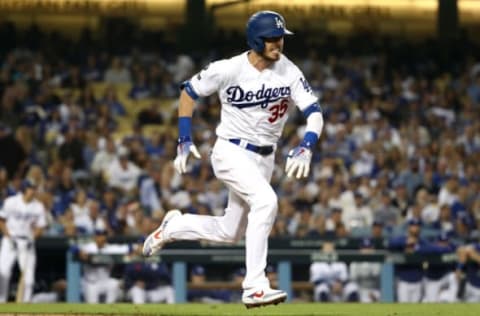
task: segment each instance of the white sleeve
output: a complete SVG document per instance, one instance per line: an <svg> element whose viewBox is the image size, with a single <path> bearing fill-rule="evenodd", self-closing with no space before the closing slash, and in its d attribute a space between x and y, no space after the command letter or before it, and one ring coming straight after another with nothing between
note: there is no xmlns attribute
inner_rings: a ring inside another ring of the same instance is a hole
<svg viewBox="0 0 480 316"><path fill-rule="evenodd" d="M108 244L103 250L102 248L102 253L107 254L126 254L130 252L130 248L128 245L112 244Z"/></svg>
<svg viewBox="0 0 480 316"><path fill-rule="evenodd" d="M303 111L311 105L318 102L318 98L314 95L313 91L308 82L304 77L300 70L297 67L296 70L293 74L295 78L294 82L291 85L291 97L293 101L299 109Z"/></svg>
<svg viewBox="0 0 480 316"><path fill-rule="evenodd" d="M196 94L201 97L205 97L210 95L219 90L222 85L224 81L224 77L226 73L226 63L223 59L219 61L213 62L204 68L190 79L190 84Z"/></svg>
<svg viewBox="0 0 480 316"><path fill-rule="evenodd" d="M96 246L95 242L88 242L88 243L80 245L80 247L79 247L81 251L89 254L93 254L98 253L98 250Z"/></svg>

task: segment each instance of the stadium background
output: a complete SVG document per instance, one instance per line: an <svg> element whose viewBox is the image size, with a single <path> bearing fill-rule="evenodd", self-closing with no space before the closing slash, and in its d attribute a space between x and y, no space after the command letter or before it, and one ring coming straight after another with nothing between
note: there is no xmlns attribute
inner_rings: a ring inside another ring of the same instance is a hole
<svg viewBox="0 0 480 316"><path fill-rule="evenodd" d="M226 191L213 179L207 160L195 165L192 175L181 179L174 175L170 163L174 154L176 133L175 110L178 84L211 61L246 49L243 27L248 16L257 10L269 8L281 12L296 35L286 41L286 53L300 65L321 100L327 124L315 158L312 178L303 184L284 180L280 166L273 182L281 197L280 214L271 239L332 240L347 240L352 249L363 236L370 236L373 222L355 223L339 220L331 209L352 206L348 194L358 196L370 210L371 216L383 225L382 239L403 233L408 219L419 217L423 219L425 236L432 238L451 223L449 230L459 245L476 240L480 216L478 159L480 146L479 112L480 92L477 33L480 19L480 4L476 1L374 1L121 1L6 1L0 2L1 76L0 80L2 136L14 138L15 147L0 147L2 170L1 189L2 199L18 190L21 179L33 177L41 187L40 197L50 212L50 225L46 236L38 244L37 290L65 275L65 255L69 238L86 237L91 233L92 223L84 219L75 219L71 208L84 206L75 196L84 191L89 199L98 200L112 240L134 241L163 215L163 211L173 207L199 213L218 213L222 208ZM92 169L95 156L106 148L110 139L115 142L115 153L127 149L128 159L145 171L137 183L151 178L156 183L158 203L141 197L138 192L111 182L105 161L98 169ZM218 110L216 97L201 100L196 115L196 139L205 154L209 150ZM292 125L287 129L278 153L278 165L282 166L288 145L299 140ZM450 219L424 211L433 204L439 206L447 205ZM305 280L308 266L294 269L294 278ZM238 266L225 266L222 277L227 278ZM293 115L292 122L297 122L301 117Z"/></svg>

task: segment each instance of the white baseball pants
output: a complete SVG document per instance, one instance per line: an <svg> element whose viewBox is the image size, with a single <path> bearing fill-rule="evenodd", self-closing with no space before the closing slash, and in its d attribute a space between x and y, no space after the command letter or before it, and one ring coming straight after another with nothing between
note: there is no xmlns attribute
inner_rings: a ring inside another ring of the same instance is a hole
<svg viewBox="0 0 480 316"><path fill-rule="evenodd" d="M398 302L403 303L417 303L421 301L422 295L422 282L416 282L412 283L404 281L398 281L397 284L397 298Z"/></svg>
<svg viewBox="0 0 480 316"><path fill-rule="evenodd" d="M32 241L25 239L18 239L13 240L5 236L2 240L0 252L0 302L6 302L8 297L8 291L11 274L14 263L18 260L20 270L23 271L24 281L24 289L23 302L30 302L32 298L35 274L36 258L35 247Z"/></svg>
<svg viewBox="0 0 480 316"><path fill-rule="evenodd" d="M269 282L265 274L265 270L267 262L268 238L278 209L276 194L269 183L272 175L274 164L274 154L267 156L262 156L220 138L216 142L211 155L211 162L215 174L229 189L228 205L223 216L206 216L190 214L185 214L181 217L176 217L170 222L165 231L165 237L180 240L204 240L234 243L245 235L246 261L246 274L242 285L243 289L269 287Z"/></svg>
<svg viewBox="0 0 480 316"><path fill-rule="evenodd" d="M480 288L478 287L473 286L471 283L467 282L465 289L465 302L470 303L480 303Z"/></svg>
<svg viewBox="0 0 480 316"><path fill-rule="evenodd" d="M112 278L108 278L91 282L86 280L82 280L83 293L84 299L86 303L100 303L100 297L102 294L105 295L105 303L115 303L118 299L120 292L120 284L119 280Z"/></svg>
<svg viewBox="0 0 480 316"><path fill-rule="evenodd" d="M155 303L159 303L164 302L168 304L173 304L175 301L175 295L174 290L172 286L160 286L154 289L147 290L139 286L134 285L129 291L128 294L134 304L143 304L147 302Z"/></svg>
<svg viewBox="0 0 480 316"><path fill-rule="evenodd" d="M457 301L458 282L454 272L450 272L438 280L425 279L425 291L424 295L423 302L433 303L434 302L451 303Z"/></svg>

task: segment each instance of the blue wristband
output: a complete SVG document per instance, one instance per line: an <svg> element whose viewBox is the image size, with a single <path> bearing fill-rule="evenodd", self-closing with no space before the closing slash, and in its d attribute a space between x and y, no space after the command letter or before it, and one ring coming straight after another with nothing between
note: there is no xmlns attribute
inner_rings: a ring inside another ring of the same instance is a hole
<svg viewBox="0 0 480 316"><path fill-rule="evenodd" d="M192 118L190 117L179 117L178 120L178 126L179 134L179 138L186 137L190 137L191 133L191 124Z"/></svg>
<svg viewBox="0 0 480 316"><path fill-rule="evenodd" d="M304 138L301 144L301 146L306 147L310 149L313 149L318 140L318 137L316 133L310 131L305 133Z"/></svg>

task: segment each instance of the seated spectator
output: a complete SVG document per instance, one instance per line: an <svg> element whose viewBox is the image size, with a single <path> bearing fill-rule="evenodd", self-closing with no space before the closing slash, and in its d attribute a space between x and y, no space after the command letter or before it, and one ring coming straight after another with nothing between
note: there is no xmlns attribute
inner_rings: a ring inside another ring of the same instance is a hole
<svg viewBox="0 0 480 316"><path fill-rule="evenodd" d="M108 168L106 172L106 181L109 186L119 190L123 194L127 197L132 195L136 189L138 179L142 171L137 165L130 161L128 149L124 147L120 147L117 151L117 158Z"/></svg>
<svg viewBox="0 0 480 316"><path fill-rule="evenodd" d="M105 147L97 151L93 159L91 166L91 170L95 176L104 176L108 169L117 158L117 152L115 143L112 138L108 138L106 141Z"/></svg>
<svg viewBox="0 0 480 316"><path fill-rule="evenodd" d="M89 55L87 58L86 64L82 67L82 75L85 81L89 82L94 81L96 82L102 80L103 75L102 72L101 68L99 67L97 59L95 55Z"/></svg>
<svg viewBox="0 0 480 316"><path fill-rule="evenodd" d="M147 98L151 96L152 92L148 83L146 74L144 70L139 70L136 75L136 77L128 95L130 98L135 100Z"/></svg>
<svg viewBox="0 0 480 316"><path fill-rule="evenodd" d="M124 65L122 61L119 57L114 57L112 60L111 65L105 72L104 81L108 83L114 84L125 83L130 83L131 81L131 75L130 70L126 67Z"/></svg>
<svg viewBox="0 0 480 316"><path fill-rule="evenodd" d="M113 114L113 117L121 116L125 116L127 113L124 105L118 98L116 90L114 85L110 85L105 88L105 89L103 97L100 101L101 104L103 104L107 105L108 111Z"/></svg>
<svg viewBox="0 0 480 316"><path fill-rule="evenodd" d="M400 224L401 216L399 209L395 207L392 203L390 193L388 190L383 190L381 194L380 204L379 204L378 208L374 209L374 220L382 222L385 226L392 227L396 226Z"/></svg>
<svg viewBox="0 0 480 316"><path fill-rule="evenodd" d="M150 105L150 106L141 110L137 115L137 121L140 126L151 124L155 124L160 125L164 123L164 121L162 113L160 107L160 103L156 102L158 101L153 101Z"/></svg>
<svg viewBox="0 0 480 316"><path fill-rule="evenodd" d="M375 221L372 223L371 232L371 238L374 240L379 240L383 238L384 236L384 226L382 222L380 221Z"/></svg>
<svg viewBox="0 0 480 316"><path fill-rule="evenodd" d="M363 195L361 192L356 191L354 194L355 199L354 206L346 211L342 212L342 220L348 230L362 228L367 228L371 227L373 220L373 212L369 205L367 204Z"/></svg>

